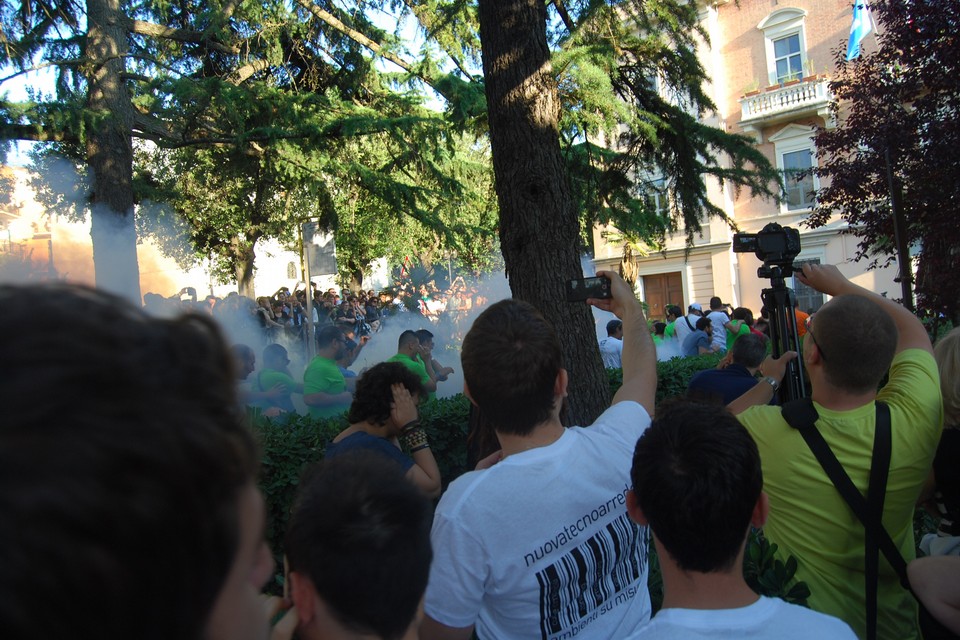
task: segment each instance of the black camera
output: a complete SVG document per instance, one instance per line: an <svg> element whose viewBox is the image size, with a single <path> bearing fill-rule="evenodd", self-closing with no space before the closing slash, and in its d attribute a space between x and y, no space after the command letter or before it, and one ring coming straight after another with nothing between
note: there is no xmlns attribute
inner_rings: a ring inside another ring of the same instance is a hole
<svg viewBox="0 0 960 640"><path fill-rule="evenodd" d="M801 248L799 231L790 227L783 227L776 223L769 223L759 232L754 234L744 233L735 233L733 239L733 251L740 253L754 253L766 265L775 265L783 267L791 266L795 257L800 253Z"/></svg>

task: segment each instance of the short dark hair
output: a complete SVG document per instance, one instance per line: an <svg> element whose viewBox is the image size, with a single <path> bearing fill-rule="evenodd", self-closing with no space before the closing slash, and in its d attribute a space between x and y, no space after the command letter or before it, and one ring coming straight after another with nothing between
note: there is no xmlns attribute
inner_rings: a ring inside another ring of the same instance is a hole
<svg viewBox="0 0 960 640"><path fill-rule="evenodd" d="M263 366L270 366L273 362L278 362L281 357L285 359L289 356L286 348L279 344L273 343L268 345L263 349L262 356L262 362Z"/></svg>
<svg viewBox="0 0 960 640"><path fill-rule="evenodd" d="M733 319L741 320L750 326L753 326L754 322L753 312L749 308L743 307L738 307L730 314Z"/></svg>
<svg viewBox="0 0 960 640"><path fill-rule="evenodd" d="M812 328L815 342L826 356L822 361L825 378L830 385L851 393L865 393L876 389L891 365L898 340L898 333L895 323L881 307L866 297L857 295L842 295L833 299L817 311Z"/></svg>
<svg viewBox="0 0 960 640"><path fill-rule="evenodd" d="M705 330L707 326L712 325L712 320L705 316L703 316L697 319L695 326L697 330Z"/></svg>
<svg viewBox="0 0 960 640"><path fill-rule="evenodd" d="M711 310L722 309L724 305L720 297L715 296L710 298L710 302L709 303Z"/></svg>
<svg viewBox="0 0 960 640"><path fill-rule="evenodd" d="M744 545L754 508L759 498L763 484L760 457L754 440L738 420L723 407L673 399L658 406L656 417L637 442L632 462L631 479L638 504L656 537L682 570L706 573L731 570Z"/></svg>
<svg viewBox="0 0 960 640"><path fill-rule="evenodd" d="M667 325L663 322L654 322L654 331L655 335L664 335L665 330Z"/></svg>
<svg viewBox="0 0 960 640"><path fill-rule="evenodd" d="M430 543L431 510L428 501L414 485L406 479L399 465L388 464L376 453L360 451L326 459L308 471L301 484L285 540L290 569L309 577L320 597L340 624L359 633L373 633L385 640L400 639L413 621L426 587L432 555Z"/></svg>
<svg viewBox="0 0 960 640"><path fill-rule="evenodd" d="M607 335L610 336L614 335L618 330L622 328L622 321L618 319L613 319L608 322L606 326Z"/></svg>
<svg viewBox="0 0 960 640"><path fill-rule="evenodd" d="M675 318L679 318L683 316L683 311L681 307L676 305L668 305L666 312L668 316L672 316Z"/></svg>
<svg viewBox="0 0 960 640"><path fill-rule="evenodd" d="M344 337L344 334L340 327L332 325L322 327L316 334L317 347L324 348L335 342L343 341Z"/></svg>
<svg viewBox="0 0 960 640"><path fill-rule="evenodd" d="M418 329L415 333L421 345L434 339L434 334L426 329Z"/></svg>
<svg viewBox="0 0 960 640"><path fill-rule="evenodd" d="M393 399L391 385L398 383L403 384L411 394L425 397L425 391L418 376L400 362L384 362L376 365L365 372L358 378L352 403L346 419L352 424L369 420L379 425L385 424L390 416Z"/></svg>
<svg viewBox="0 0 960 640"><path fill-rule="evenodd" d="M767 344L764 338L752 333L739 336L735 341L731 349L731 353L733 362L749 368L759 367L767 355Z"/></svg>
<svg viewBox="0 0 960 640"><path fill-rule="evenodd" d="M56 284L24 288L0 285L0 358L7 369L0 393L4 414L0 429L0 626L6 636L20 638L199 638L237 553L239 542L239 495L254 480L258 455L236 398L233 356L211 318L196 314L173 319L153 319L120 298L89 288ZM30 306L19 303L29 294Z"/></svg>
<svg viewBox="0 0 960 640"><path fill-rule="evenodd" d="M466 385L473 400L483 413L485 420L501 432L522 435L530 433L536 425L549 419L553 408L555 383L563 362L560 344L553 328L534 307L523 301L509 299L490 305L476 320L463 341L461 360Z"/></svg>
<svg viewBox="0 0 960 640"><path fill-rule="evenodd" d="M414 330L404 330L400 335L398 339L398 351L402 349L407 345L415 341L419 344L419 338Z"/></svg>

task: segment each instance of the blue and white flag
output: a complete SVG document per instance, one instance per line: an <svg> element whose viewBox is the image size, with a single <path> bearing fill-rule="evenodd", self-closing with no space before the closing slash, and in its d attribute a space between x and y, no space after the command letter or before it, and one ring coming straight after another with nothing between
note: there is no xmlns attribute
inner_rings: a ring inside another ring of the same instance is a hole
<svg viewBox="0 0 960 640"><path fill-rule="evenodd" d="M872 31L872 23L869 12L869 8L864 0L855 0L853 11L853 17L847 50L846 60L850 61L856 58L860 55L860 46L865 37Z"/></svg>

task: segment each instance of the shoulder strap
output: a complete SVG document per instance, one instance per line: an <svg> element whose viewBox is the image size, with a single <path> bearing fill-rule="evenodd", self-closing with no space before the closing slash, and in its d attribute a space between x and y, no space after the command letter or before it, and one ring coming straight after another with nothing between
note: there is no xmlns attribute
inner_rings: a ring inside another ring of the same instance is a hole
<svg viewBox="0 0 960 640"><path fill-rule="evenodd" d="M688 316L684 315L684 319L687 325L691 331L694 331L695 329L693 325L690 321Z"/></svg>
<svg viewBox="0 0 960 640"><path fill-rule="evenodd" d="M815 425L818 415L809 397L786 403L781 410L784 419L799 432L840 494L865 528L865 570L867 621L867 638L876 638L876 618L878 571L878 548L896 572L902 585L909 590L905 561L882 524L883 503L888 475L891 450L891 427L889 407L881 402L876 402L876 420L868 499L863 496L846 473Z"/></svg>

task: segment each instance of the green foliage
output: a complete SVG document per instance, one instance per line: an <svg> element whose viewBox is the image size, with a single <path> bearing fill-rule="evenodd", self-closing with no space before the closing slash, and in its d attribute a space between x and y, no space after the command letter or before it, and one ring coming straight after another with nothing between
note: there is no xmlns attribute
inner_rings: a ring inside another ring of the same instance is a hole
<svg viewBox="0 0 960 640"><path fill-rule="evenodd" d="M267 587L274 592L282 588L282 569L283 541L289 516L301 477L307 467L321 460L327 445L338 433L348 426L344 417L317 420L308 416L289 414L272 420L254 414L252 418L253 430L260 444L262 464L259 484L266 502L266 537L277 562L278 572L273 583ZM420 406L421 423L428 434L445 486L453 479L466 471L466 440L469 418L469 402L462 394L451 398L437 399Z"/></svg>
<svg viewBox="0 0 960 640"><path fill-rule="evenodd" d="M815 136L818 158L816 173L825 186L816 193L816 207L807 222L813 227L834 223L838 214L860 239L857 258L870 258L872 265L893 262L897 251L896 235L911 249L909 259L916 262L917 307L923 312L960 323L960 276L955 266L960 233L956 220L960 198L960 106L960 49L956 45L960 0L944 0L934 3L905 3L898 0L877 0L869 5L876 24L878 47L847 63L841 49L836 57L836 71L829 86L835 98L832 108L838 119L838 127L819 130ZM902 192L898 209L904 219L897 234L894 230L890 180L894 181L893 193Z"/></svg>
<svg viewBox="0 0 960 640"><path fill-rule="evenodd" d="M769 543L760 530L751 530L744 559L744 576L748 584L753 590L761 595L780 598L790 603L805 606L810 595L809 587L804 582L794 581L798 563L795 557L789 556L785 563L776 557L777 545Z"/></svg>
<svg viewBox="0 0 960 640"><path fill-rule="evenodd" d="M671 359L658 361L657 366L657 374L658 384L656 396L657 403L669 398L685 395L690 378L697 372L715 367L721 358L720 354L707 354L693 357L675 357ZM611 396L617 391L622 384L622 369L606 369L607 373Z"/></svg>

